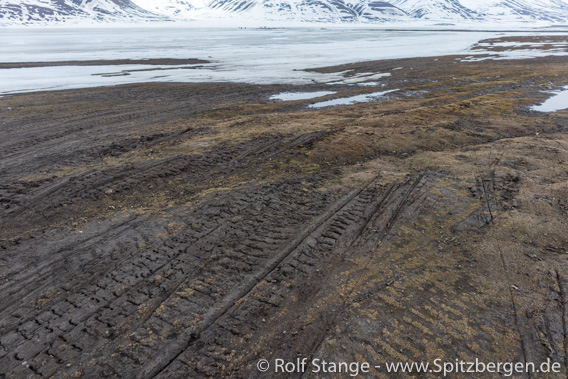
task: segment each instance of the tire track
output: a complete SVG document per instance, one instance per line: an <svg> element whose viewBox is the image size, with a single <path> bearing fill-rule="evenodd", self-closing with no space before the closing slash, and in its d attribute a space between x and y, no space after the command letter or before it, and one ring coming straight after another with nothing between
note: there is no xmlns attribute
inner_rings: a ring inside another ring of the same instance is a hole
<svg viewBox="0 0 568 379"><path fill-rule="evenodd" d="M248 334L260 333L262 322L259 318L259 314L271 314L276 309L292 316L278 316L283 321L301 317L295 313L299 309L305 309L297 304L283 307L290 298L290 289L302 287L302 281L310 279L319 270L334 267L337 263L345 260L345 254L354 253L353 248L360 239L363 232L372 222L377 220L377 214L386 213L390 222L394 223L403 210L424 193L411 195L425 176L420 175L410 178L403 183L387 186L377 186L376 179L365 188L339 202L337 206L326 212L325 217L315 224L290 245L291 250L285 250L278 260L250 282L246 289L234 294L225 306L205 320L201 327L185 332L185 343L179 343L168 350L173 358L166 358L170 361L164 366L164 359L154 364L143 372L143 377L177 377L187 375L194 377L207 376L249 376L244 372L236 373L230 371L235 363L209 351L239 351L248 356L243 346L234 345L235 341L229 336L235 333L236 341L247 344L241 339ZM324 339L325 331L333 325L333 321L324 315L321 328L310 329L310 333L296 339L307 345L315 339ZM215 361L215 365L208 369L201 368L200 360ZM392 227L383 222L383 229L378 233L383 239ZM306 295L309 299L324 288L316 286L311 295ZM213 347L204 340L214 337ZM327 283L326 278L318 278L318 282ZM212 367L226 367L226 370L219 370ZM250 362L238 362L250 367ZM289 346L286 351L297 351ZM287 287L281 284L288 283ZM250 337L245 340L255 339ZM277 338L283 337L277 334Z"/></svg>
<svg viewBox="0 0 568 379"><path fill-rule="evenodd" d="M142 370L142 376L148 378L152 378L162 371L168 366L187 349L195 339L209 328L220 318L224 315L241 299L245 297L253 290L256 285L274 271L279 264L285 259L313 232L343 208L362 192L360 189L352 192L337 202L327 211L308 226L306 230L284 247L281 253L272 259L259 271L247 280L241 289L230 294L223 299L222 303L207 312L199 326L195 329L185 331L178 340L166 348L168 355L146 365Z"/></svg>
<svg viewBox="0 0 568 379"><path fill-rule="evenodd" d="M78 347L75 351L86 357L98 348L104 347L106 339L122 335L145 324L157 307L164 303L189 276L209 277L212 269L221 269L218 263L222 256L208 254L209 246L216 246L216 242L231 236L239 239L239 235L233 236L235 229L231 219L236 214L246 215L250 210L248 218L259 226L267 223L266 216L258 218L258 214L272 214L282 218L293 210L279 208L264 212L255 210L259 196L282 196L289 199L292 194L308 207L316 205L315 199L308 200L304 191L297 192L301 187L293 186L286 190L287 183L283 183L283 188L271 186L244 194L233 194L231 198L214 207L210 204L198 211L205 219L215 207L228 211L227 215L217 215L226 221L201 239L195 238L190 241L178 240L175 236L163 243L172 253L155 255L158 261L166 260L150 270L141 267L145 265L129 263L137 261L125 259L112 270L91 284L60 295L64 299L52 305L48 315L42 316L42 310L34 312L35 316L20 319L17 334L9 338L13 342L4 344L13 354L0 359L0 363L8 365L8 373L24 361L30 363L32 367L48 367L55 372L63 367L54 363L48 352L53 350L55 341L64 339L67 345L73 344ZM301 211L296 217L299 221L280 225L286 229L280 230L283 240L288 240L292 232L305 221ZM26 342L35 336L41 336L42 343L31 350ZM197 298L196 309L207 309L215 299L210 298L204 303ZM150 316L139 317L136 308L143 306ZM249 239L270 242L260 234ZM235 275L230 268L224 268L225 275ZM155 283L157 277L167 278L167 282ZM143 274L137 279L131 275L135 271ZM268 209L272 202L261 201ZM261 260L249 263L255 265L263 264ZM74 288L76 284L70 283L66 287ZM214 284L221 289L222 282ZM264 229L270 235L275 232ZM149 247L144 251L156 250ZM115 314L119 309L122 314ZM196 267L196 261L201 265ZM264 245L260 250L265 251ZM251 228L259 231L263 229ZM274 247L280 245L272 243Z"/></svg>

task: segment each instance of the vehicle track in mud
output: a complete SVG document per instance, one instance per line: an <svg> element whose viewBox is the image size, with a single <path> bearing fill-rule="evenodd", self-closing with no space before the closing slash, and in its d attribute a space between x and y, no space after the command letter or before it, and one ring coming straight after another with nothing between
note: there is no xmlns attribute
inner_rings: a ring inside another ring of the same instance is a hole
<svg viewBox="0 0 568 379"><path fill-rule="evenodd" d="M420 176L382 189L375 180L364 189L351 192L324 209L319 205L328 203L318 196L311 200L299 183L283 183L275 188L262 188L251 192L234 194L220 204L204 204L193 218L175 220L184 224L183 233L162 241L162 245L136 249L135 241L142 238L136 231L137 221L127 220L112 229L103 231L106 241L94 248L92 240L72 245L48 254L54 258L47 267L41 263L37 269L29 268L12 279L18 289L2 288L12 306L3 310L2 326L7 327L13 318L20 317L18 329L2 337L2 349L14 351L2 358L2 371L21 375L27 369L46 377L65 369L66 362L101 362L84 370L85 375L114 375L138 377L153 377L165 370L166 375L188 356L195 357L194 345L203 335L226 330L227 315L247 313L261 314L285 301L288 292L316 270L345 257L343 245L362 241L363 232L371 224L380 230L380 239L408 204L411 193L424 177ZM48 309L33 310L34 300L49 291L56 294L50 296ZM233 326L233 330L245 331L260 320L243 315L248 323ZM291 282L291 286L261 286L266 281L279 283L284 280ZM109 362L108 356L121 356L117 363ZM196 375L211 369L194 367ZM245 346L222 346L223 349L241 349ZM60 273L62 264L74 268ZM200 219L199 213L218 216ZM62 285L52 286L54 276ZM229 221L238 214L240 221ZM72 258L65 256L72 253L79 255ZM112 259L114 254L120 254L120 259ZM129 232L120 228L127 224ZM200 228L190 227L197 222Z"/></svg>
<svg viewBox="0 0 568 379"><path fill-rule="evenodd" d="M174 350L175 354L145 373L144 377L182 377L184 373L194 377L227 375L241 377L247 376L254 372L254 367L240 367L226 357L227 352L240 351L248 347L252 351L243 353L242 360L252 362L268 357L261 355L267 351L274 357L292 360L296 358L297 351L302 351L303 356L309 356L317 350L318 343L333 324L334 317L341 313L341 309L322 309L316 326L295 335L296 346L287 345L285 349L272 350L281 343L282 334L265 339L266 330L262 329L263 317L277 310L281 321L294 320L308 308L312 307L311 302L318 292L324 290L336 265L348 258L355 250L352 246L368 244L371 239L375 243L384 238L399 216L414 206L427 190L429 178L423 175L416 175L403 182L381 187L375 179L366 187L341 199L317 221L302 234L278 257L276 262L268 267L231 301L229 305L202 325L199 331L194 333ZM301 290L301 301L292 301L291 297ZM315 277L319 280L308 287L303 287ZM363 252L359 246L357 253Z"/></svg>
<svg viewBox="0 0 568 379"><path fill-rule="evenodd" d="M323 183L324 177L292 177L264 185L247 185L242 189L203 200L196 206L182 206L161 220L166 226L175 223L176 229L172 236L155 238L165 228L144 215L120 214L89 230L77 231L62 240L57 229L42 249L34 249L35 233L55 225L66 215L78 215L131 192L146 193L183 188L189 198L234 175L255 175L267 162L316 142L330 134L324 131L293 135L266 135L241 143L222 145L204 153L181 155L83 171L75 174L26 182L4 182L2 190L2 212L3 248L9 248L1 260L21 262L2 266L2 287L0 356L0 372L13 376L31 375L48 376L74 372L79 366L86 375L105 375L138 376L142 362L151 360L166 346L183 339L187 331L214 317L217 301L231 302L240 283L249 282L275 264L274 256L280 248L294 240L305 224L319 215L337 194L317 191L314 186ZM121 138L118 146L114 141L117 135L132 128L132 122L153 125L179 116L180 104L170 101L158 112L136 104L125 112L113 109L83 113L79 116L43 118L30 114L26 126L35 135L17 134L2 146L2 171L5 178L13 177L25 165L40 173L46 160L59 163L95 160L99 153L81 154L94 148L87 145L83 131L101 135L96 137L113 141L108 153L126 153L134 149L149 149L155 144L192 138L192 128L163 133L151 138ZM150 344L137 342L149 331L160 338ZM7 129L18 128L18 121L4 123ZM135 353L124 351L133 343L140 350ZM220 102L233 96L219 93ZM113 363L107 358L114 354L119 356ZM208 98L208 111L215 100ZM194 106L189 113L196 115Z"/></svg>
<svg viewBox="0 0 568 379"><path fill-rule="evenodd" d="M120 216L94 230L46 245L42 250L33 249L34 238L24 237L3 257L4 261L19 259L22 263L3 267L0 290L3 294L0 323L2 329L0 371L17 376L33 374L43 376L74 372L78 366L88 376L154 377L167 375L179 365L208 352L199 352L200 340L213 333L219 335L224 330L248 330L261 321L245 314L259 315L286 301L289 293L315 272L346 258L347 247L368 238L370 225L380 229L383 237L409 202L409 198L423 175L385 186L377 177L363 187L343 194L316 190L325 182L325 177L287 177L265 185L246 185L243 189L201 200L197 206L179 208L167 221L179 225L176 234L167 238L153 239L147 231L161 228L142 215ZM17 223L18 231L44 229L66 214L99 206L101 201L134 191L143 192L145 188L167 191L168 187L180 188L180 182L190 183L188 197L207 189L212 182L224 180L234 175L254 175L267 163L317 142L331 133L324 131L293 135L265 135L246 142L217 147L209 152L132 163L115 167L88 170L76 174L40 181L38 186L3 187L2 227L8 233ZM143 120L150 114L142 109L140 114L130 110L122 116L110 111L103 117L99 111L43 123L43 129L51 134L43 138L4 145L3 173L7 176L12 175L14 162L28 161L34 144L44 146L42 159L60 153L61 139L68 138L66 128L85 130L116 125L113 129L130 128L130 120ZM208 372L222 375L230 372L194 364L191 369L196 376ZM191 133L161 134L153 143L192 137ZM160 112L152 112L152 123L180 105L169 105ZM234 313L242 314L243 323L227 329L227 323L235 323ZM229 339L221 349L244 349ZM262 285L284 281L287 285ZM68 156L77 159L72 149Z"/></svg>

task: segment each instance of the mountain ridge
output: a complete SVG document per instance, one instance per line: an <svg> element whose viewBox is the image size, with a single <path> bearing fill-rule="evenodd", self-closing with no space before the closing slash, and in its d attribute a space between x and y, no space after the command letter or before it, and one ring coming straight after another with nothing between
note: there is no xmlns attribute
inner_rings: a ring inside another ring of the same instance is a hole
<svg viewBox="0 0 568 379"><path fill-rule="evenodd" d="M423 21L453 23L464 22L529 23L533 22L552 23L568 22L568 3L563 0L541 0L537 2L525 0L164 0L158 2L147 0L0 0L0 24L14 24L61 23L83 20L94 22L114 22L118 21L135 22L185 20L234 19L271 21L282 22L303 22L351 24L355 23L370 24L390 22L404 22Z"/></svg>
<svg viewBox="0 0 568 379"><path fill-rule="evenodd" d="M156 21L165 20L169 17L146 10L129 0L30 0L24 1L0 0L0 25L22 25L54 23L60 24L75 23L82 21L97 22L129 22Z"/></svg>

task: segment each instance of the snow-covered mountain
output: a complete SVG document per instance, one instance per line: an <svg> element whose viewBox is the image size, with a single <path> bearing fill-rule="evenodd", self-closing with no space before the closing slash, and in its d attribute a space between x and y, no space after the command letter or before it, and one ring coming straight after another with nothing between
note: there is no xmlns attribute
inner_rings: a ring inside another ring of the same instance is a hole
<svg viewBox="0 0 568 379"><path fill-rule="evenodd" d="M540 0L536 1L524 0L459 0L463 5L476 12L479 17L483 19L512 20L510 21L526 21L537 20L553 22L566 22L568 15L568 2L563 0Z"/></svg>
<svg viewBox="0 0 568 379"><path fill-rule="evenodd" d="M162 15L156 15L140 7L129 0L0 0L0 25L20 25L54 23L75 23L83 21L90 22L107 22L111 21L128 22L134 22L167 19Z"/></svg>
<svg viewBox="0 0 568 379"><path fill-rule="evenodd" d="M287 22L369 23L422 21L449 23L477 22L492 23L530 23L535 22L568 23L568 0L368 0L0 0L0 24L21 23L69 22L77 20L105 21L140 21L173 19L194 20L220 19L231 20L249 20Z"/></svg>
<svg viewBox="0 0 568 379"><path fill-rule="evenodd" d="M215 15L221 17L228 15L237 15L247 18L261 19L269 21L277 21L286 20L300 22L304 21L313 22L349 23L358 22L374 22L404 20L408 20L408 16L405 11L388 2L372 0L211 0L206 9L198 9L197 12L202 12L206 15Z"/></svg>
<svg viewBox="0 0 568 379"><path fill-rule="evenodd" d="M414 18L421 19L447 20L464 19L476 19L477 15L473 10L466 7L458 0L447 0L443 1L435 0L391 0L392 4L402 9L404 9L407 14Z"/></svg>
<svg viewBox="0 0 568 379"><path fill-rule="evenodd" d="M198 9L205 9L208 4L209 0L162 0L160 1L148 0L135 1L139 6L149 11L156 13L183 19L191 16L194 11Z"/></svg>
<svg viewBox="0 0 568 379"><path fill-rule="evenodd" d="M272 21L335 22L349 23L358 22L368 23L425 20L445 22L531 22L535 21L558 22L568 22L568 0L384 0L244 0L132 0L141 6L154 12L180 18L201 19L211 17L238 18Z"/></svg>

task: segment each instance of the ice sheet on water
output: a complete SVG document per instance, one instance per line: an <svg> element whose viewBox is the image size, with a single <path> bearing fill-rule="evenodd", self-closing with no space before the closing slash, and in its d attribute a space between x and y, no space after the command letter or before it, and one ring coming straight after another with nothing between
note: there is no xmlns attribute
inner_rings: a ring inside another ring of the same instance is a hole
<svg viewBox="0 0 568 379"><path fill-rule="evenodd" d="M366 94L357 95L349 97L334 99L316 103L308 106L311 108L319 108L335 106L344 105L348 105L365 102L369 102L374 101L388 93L398 91L398 89L394 89L385 91Z"/></svg>
<svg viewBox="0 0 568 379"><path fill-rule="evenodd" d="M160 71L134 72L119 76L92 76L101 73L101 66L83 67L50 67L15 69L0 69L0 94L36 91L50 89L57 90L154 81L169 82L237 82L259 84L296 84L327 83L357 84L363 81L375 81L386 74L375 74L376 78L349 77L345 72L325 73L305 70L311 68L331 66L363 61L461 54L488 54L488 51L470 51L470 47L481 40L502 35L499 31L468 32L429 30L410 31L363 28L322 29L318 28L255 29L179 27L163 27L157 28L136 26L127 28L51 28L15 29L0 35L0 57L2 62L26 62L92 60L171 58L201 58L212 62L191 70L173 69ZM124 66L104 66L104 72L120 72L128 68ZM512 51L496 55L505 59L521 53ZM154 68L167 67L154 64ZM524 51L525 56L534 52Z"/></svg>
<svg viewBox="0 0 568 379"><path fill-rule="evenodd" d="M359 86L365 86L363 87L370 86L378 86L382 84L378 82L364 82L362 83L358 83Z"/></svg>
<svg viewBox="0 0 568 379"><path fill-rule="evenodd" d="M303 100L316 98L337 93L334 91L318 91L314 92L284 92L270 96L270 100L292 101L295 100Z"/></svg>
<svg viewBox="0 0 568 379"><path fill-rule="evenodd" d="M131 73L127 76L111 77L92 76L101 72L101 67L52 67L17 69L0 69L0 94L51 89L80 88L151 81L180 82L240 82L258 84L301 84L339 82L349 78L341 73L323 73L305 70L309 68L323 67L370 60L453 54L463 51L481 39L495 36L493 32L388 31L377 29L350 29L292 28L275 30L220 28L192 28L179 26L158 28L141 27L125 28L83 28L15 29L5 34L0 34L0 54L2 62L28 62L115 59L186 58L206 59L212 62L197 69ZM105 66L104 71L119 72L125 68Z"/></svg>

